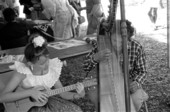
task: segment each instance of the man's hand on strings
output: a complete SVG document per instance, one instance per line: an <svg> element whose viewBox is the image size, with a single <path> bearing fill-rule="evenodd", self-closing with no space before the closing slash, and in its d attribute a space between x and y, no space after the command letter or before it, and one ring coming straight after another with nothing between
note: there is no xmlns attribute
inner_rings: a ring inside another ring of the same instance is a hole
<svg viewBox="0 0 170 112"><path fill-rule="evenodd" d="M111 55L111 51L109 49L105 49L105 50L100 51L94 55L94 60L98 61L97 62L109 59L109 58Z"/></svg>

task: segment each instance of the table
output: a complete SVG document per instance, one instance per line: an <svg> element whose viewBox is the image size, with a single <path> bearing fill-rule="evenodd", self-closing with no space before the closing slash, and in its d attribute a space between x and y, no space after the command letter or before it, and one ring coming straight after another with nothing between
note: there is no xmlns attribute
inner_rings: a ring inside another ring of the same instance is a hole
<svg viewBox="0 0 170 112"><path fill-rule="evenodd" d="M50 57L51 59L57 57L62 60L64 60L64 59L73 57L85 54L91 51L92 47L90 44L87 44L83 45L72 47L65 49L60 49L62 50L55 49L51 47L48 47L48 49L50 53ZM19 55L24 53L24 48L26 47L19 47L21 48L17 48L6 50L4 50L0 51L0 54L5 53L11 55ZM0 64L0 73L4 73L5 72L10 71L9 66L13 64L14 63L10 63L8 64Z"/></svg>

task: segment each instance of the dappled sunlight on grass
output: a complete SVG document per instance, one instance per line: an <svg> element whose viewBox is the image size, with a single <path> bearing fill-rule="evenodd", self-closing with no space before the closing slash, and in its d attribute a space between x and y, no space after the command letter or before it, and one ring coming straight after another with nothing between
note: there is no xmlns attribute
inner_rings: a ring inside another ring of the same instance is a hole
<svg viewBox="0 0 170 112"><path fill-rule="evenodd" d="M139 33L137 34L141 34L156 41L164 43L167 43L167 29L165 28L163 29L155 30L149 31L151 32L146 32Z"/></svg>
<svg viewBox="0 0 170 112"><path fill-rule="evenodd" d="M159 42L166 43L167 43L167 36L163 34L151 34L149 35L148 36L148 37L155 40Z"/></svg>
<svg viewBox="0 0 170 112"><path fill-rule="evenodd" d="M166 36L158 35L156 35L152 37L149 37L159 42L167 43L167 38L163 38Z"/></svg>

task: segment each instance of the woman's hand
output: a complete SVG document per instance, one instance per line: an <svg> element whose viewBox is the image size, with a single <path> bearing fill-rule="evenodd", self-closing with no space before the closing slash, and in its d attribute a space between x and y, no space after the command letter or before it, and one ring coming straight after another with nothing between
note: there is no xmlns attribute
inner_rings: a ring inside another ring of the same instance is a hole
<svg viewBox="0 0 170 112"><path fill-rule="evenodd" d="M105 50L100 51L94 55L94 60L99 61L101 61L109 59L109 58L111 55L111 51L109 49L105 49Z"/></svg>
<svg viewBox="0 0 170 112"><path fill-rule="evenodd" d="M37 86L39 87L36 87L30 90L32 91L29 93L31 93L31 97L38 102L44 103L48 101L48 95L44 92L41 91L46 89L42 86Z"/></svg>
<svg viewBox="0 0 170 112"><path fill-rule="evenodd" d="M76 98L78 98L86 96L85 95L84 85L81 83L77 83L77 87L76 90L78 94L79 97Z"/></svg>

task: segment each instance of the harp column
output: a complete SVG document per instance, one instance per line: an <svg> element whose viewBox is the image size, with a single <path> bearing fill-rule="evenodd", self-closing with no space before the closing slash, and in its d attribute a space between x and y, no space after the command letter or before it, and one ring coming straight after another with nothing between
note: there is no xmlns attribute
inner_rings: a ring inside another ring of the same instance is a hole
<svg viewBox="0 0 170 112"><path fill-rule="evenodd" d="M170 1L168 0L167 1L167 44L168 52L167 50L168 55L167 59L168 57L168 66L170 69Z"/></svg>
<svg viewBox="0 0 170 112"><path fill-rule="evenodd" d="M124 77L125 96L125 100L126 112L131 112L130 100L129 85L129 78L128 63L128 57L127 42L127 28L125 20L126 20L125 15L125 7L124 0L120 0L120 7L121 15L121 19L123 22L121 24L121 31L123 39L123 61L124 59L123 63Z"/></svg>

